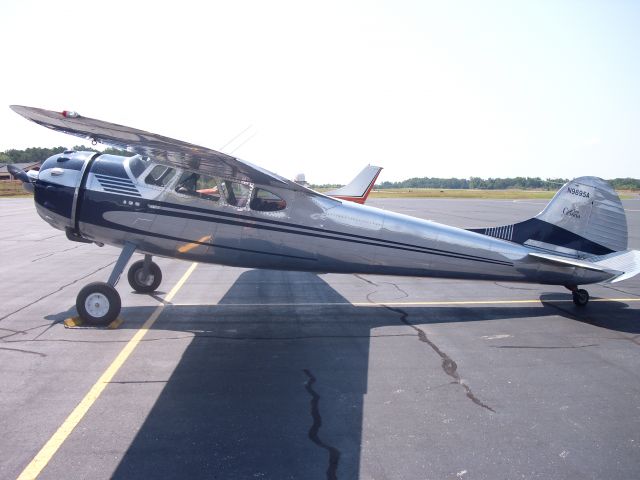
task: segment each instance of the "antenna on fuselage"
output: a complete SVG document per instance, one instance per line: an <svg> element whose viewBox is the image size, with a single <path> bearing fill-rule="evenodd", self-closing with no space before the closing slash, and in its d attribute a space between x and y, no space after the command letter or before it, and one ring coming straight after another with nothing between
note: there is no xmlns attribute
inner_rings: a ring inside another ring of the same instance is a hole
<svg viewBox="0 0 640 480"><path fill-rule="evenodd" d="M252 123L232 138L221 147L220 146L220 150L223 150L234 142L241 137L251 129L253 128ZM236 146L230 151L227 153L231 154L233 153L243 146L257 134L257 131L254 131L251 135L244 139L241 143Z"/></svg>

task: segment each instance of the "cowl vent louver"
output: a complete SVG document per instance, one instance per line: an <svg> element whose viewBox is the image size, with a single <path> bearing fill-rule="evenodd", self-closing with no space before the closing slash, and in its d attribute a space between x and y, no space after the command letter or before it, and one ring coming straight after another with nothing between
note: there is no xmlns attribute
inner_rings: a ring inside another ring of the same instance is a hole
<svg viewBox="0 0 640 480"><path fill-rule="evenodd" d="M96 174L95 176L105 192L116 193L125 195L141 197L141 195L132 181L127 179L116 177L100 174Z"/></svg>

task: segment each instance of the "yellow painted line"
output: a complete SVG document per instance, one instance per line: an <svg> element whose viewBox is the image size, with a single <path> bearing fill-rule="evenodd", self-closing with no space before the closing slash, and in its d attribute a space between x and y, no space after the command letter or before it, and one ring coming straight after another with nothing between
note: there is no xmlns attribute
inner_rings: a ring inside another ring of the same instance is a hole
<svg viewBox="0 0 640 480"><path fill-rule="evenodd" d="M440 301L374 302L318 302L296 303L244 303L222 304L187 304L177 303L173 306L197 306L220 307L260 307L271 306L275 307L306 306L314 307L321 306L410 306L435 306L458 305L489 305L512 304L529 304L552 303L573 303L572 299L551 299L547 300L533 299L528 299L524 300L482 300L460 301ZM640 298L598 298L589 300L591 302L640 302Z"/></svg>
<svg viewBox="0 0 640 480"><path fill-rule="evenodd" d="M179 253L186 253L200 246L203 246L202 243L209 242L212 237L211 235L207 235L209 236L204 236L198 240L197 241L196 243L188 243L178 248Z"/></svg>
<svg viewBox="0 0 640 480"><path fill-rule="evenodd" d="M17 480L35 479L41 472L82 419L140 342L147 332L154 324L164 309L165 304L160 304L126 345L68 417L22 472ZM170 302L187 280L198 264L193 263L165 298L165 302Z"/></svg>

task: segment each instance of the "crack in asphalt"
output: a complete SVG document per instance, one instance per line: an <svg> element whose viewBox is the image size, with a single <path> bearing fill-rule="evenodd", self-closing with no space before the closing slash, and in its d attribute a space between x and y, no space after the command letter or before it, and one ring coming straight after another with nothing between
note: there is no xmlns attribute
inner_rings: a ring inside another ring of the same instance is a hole
<svg viewBox="0 0 640 480"><path fill-rule="evenodd" d="M499 282L492 282L496 286L510 290L524 290L529 291L538 290L537 288L517 287L513 286L505 285Z"/></svg>
<svg viewBox="0 0 640 480"><path fill-rule="evenodd" d="M13 351L21 353L24 353L36 355L42 357L46 357L47 355L40 352L33 351L29 350L19 349L14 348L0 347L0 350Z"/></svg>
<svg viewBox="0 0 640 480"><path fill-rule="evenodd" d="M599 285L602 286L604 288L612 290L617 292L626 294L627 295L631 295L635 297L640 297L640 295L635 293L630 292L619 288L613 287L609 285Z"/></svg>
<svg viewBox="0 0 640 480"><path fill-rule="evenodd" d="M12 333L0 337L0 341L4 343L21 343L35 341L38 337L31 338L26 340L5 340L8 338L12 337L16 335L26 335L31 332L39 329L45 327L50 329L51 324L47 323L48 324L43 324L32 327L25 330L20 330L0 329L1 330L11 331ZM53 323L56 324L61 322L57 321Z"/></svg>
<svg viewBox="0 0 640 480"><path fill-rule="evenodd" d="M309 430L308 436L311 441L318 446L326 450L329 454L329 464L326 473L327 480L337 480L337 470L341 452L336 448L327 444L320 439L318 434L322 424L322 419L319 408L320 395L313 389L313 385L316 381L316 377L307 369L302 370L308 378L305 384L305 389L311 397L311 415L314 422Z"/></svg>
<svg viewBox="0 0 640 480"><path fill-rule="evenodd" d="M71 250L72 250L86 246L87 245L77 245L66 249L43 254L37 258L36 258L30 261L33 263L57 254L67 252Z"/></svg>
<svg viewBox="0 0 640 480"><path fill-rule="evenodd" d="M382 281L378 283L365 278L359 274L354 274L354 276L367 283L374 286L378 287L382 285L391 285L402 294L402 298L408 298L409 294L403 289L393 282L388 282ZM366 295L367 300L371 303L378 303L380 302L375 302L369 297L374 294L378 291L373 291Z"/></svg>
<svg viewBox="0 0 640 480"><path fill-rule="evenodd" d="M61 286L57 289L51 292L44 295L12 312L0 317L0 322L15 314L47 298L80 281L114 264L115 264L115 260L103 266L70 282Z"/></svg>
<svg viewBox="0 0 640 480"><path fill-rule="evenodd" d="M438 347L435 343L431 341L422 329L414 325L407 320L408 314L403 309L386 306L384 308L399 314L401 322L408 326L417 332L420 341L430 346L434 352L438 354L442 360L442 368L445 373L454 379L454 383L463 387L466 392L466 396L475 404L496 414L495 410L483 402L476 396L467 383L462 380L457 370L457 363Z"/></svg>
<svg viewBox="0 0 640 480"><path fill-rule="evenodd" d="M382 304L381 306L388 310L400 315L400 321L417 332L418 338L421 342L425 343L430 346L433 351L442 359L442 370L455 381L451 382L459 385L464 388L467 397L475 404L496 414L495 410L480 400L466 383L461 378L457 369L457 363L444 352L432 341L428 337L425 331L408 321L409 314L404 310L400 308L392 307ZM375 286L380 285L359 275L354 275L365 282ZM383 282L394 286L400 291L408 295L407 293L392 282ZM376 292L372 292L367 295L367 299L371 302L369 296Z"/></svg>

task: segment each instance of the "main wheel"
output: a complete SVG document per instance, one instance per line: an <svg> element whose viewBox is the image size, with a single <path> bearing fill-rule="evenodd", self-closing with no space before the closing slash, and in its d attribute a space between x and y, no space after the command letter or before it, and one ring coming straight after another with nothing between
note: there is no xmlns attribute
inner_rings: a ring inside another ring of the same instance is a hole
<svg viewBox="0 0 640 480"><path fill-rule="evenodd" d="M119 295L115 288L108 284L103 282L95 282L89 284L82 288L77 297L76 302L76 308L80 317L87 323L93 325L107 325L116 319L121 309L121 300Z"/></svg>
<svg viewBox="0 0 640 480"><path fill-rule="evenodd" d="M159 286L162 280L162 275L160 267L155 262L150 262L147 276L144 272L144 260L139 260L132 264L128 271L128 279L129 283L134 290L141 293L150 293L156 290Z"/></svg>
<svg viewBox="0 0 640 480"><path fill-rule="evenodd" d="M589 292L584 289L579 289L572 292L573 301L576 306L586 306L589 301Z"/></svg>

